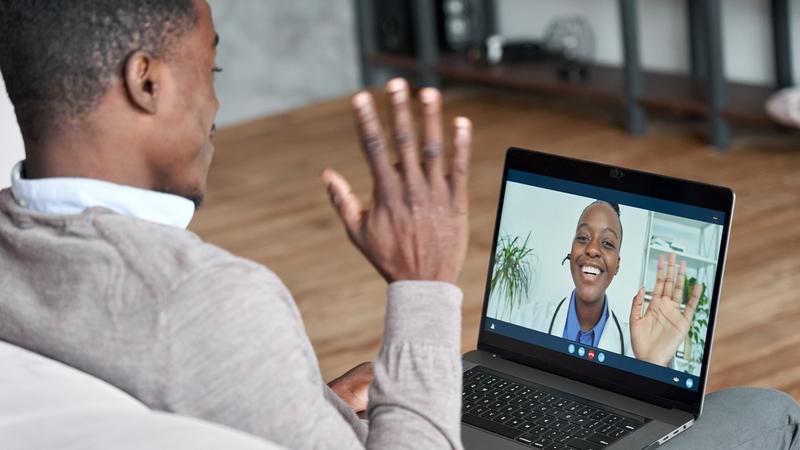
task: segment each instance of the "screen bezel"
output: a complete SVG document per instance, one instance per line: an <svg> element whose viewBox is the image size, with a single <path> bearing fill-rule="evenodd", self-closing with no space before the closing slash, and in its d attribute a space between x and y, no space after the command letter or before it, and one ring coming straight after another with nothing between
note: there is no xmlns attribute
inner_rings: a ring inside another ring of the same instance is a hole
<svg viewBox="0 0 800 450"><path fill-rule="evenodd" d="M668 408L677 408L699 417L704 396L725 262L732 219L735 195L729 188L695 182L618 167L513 147L507 149L495 224L478 339L478 349L490 352L504 358ZM485 330L492 273L508 174L511 169L518 170L600 187L721 211L725 213L715 284L709 300L709 316L706 340L698 390L694 391L579 358L532 344L526 343Z"/></svg>

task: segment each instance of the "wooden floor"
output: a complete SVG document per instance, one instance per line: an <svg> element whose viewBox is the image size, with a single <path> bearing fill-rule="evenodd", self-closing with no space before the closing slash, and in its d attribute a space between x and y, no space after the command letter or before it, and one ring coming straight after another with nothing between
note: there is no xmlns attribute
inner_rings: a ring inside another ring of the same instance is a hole
<svg viewBox="0 0 800 450"><path fill-rule="evenodd" d="M751 132L736 137L733 150L722 154L704 144L702 123L689 120L653 121L647 137L633 138L623 132L617 121L618 108L560 104L556 100L504 92L457 89L445 93L447 115L463 114L472 118L476 129L470 188L471 245L460 283L464 293L462 350L475 348L504 151L508 146L515 145L733 187L737 194L736 211L709 381L710 391L738 384L781 388L800 400L800 139L794 134ZM385 284L347 240L319 181L319 174L326 166L338 169L350 179L361 198L367 200L371 181L353 133L348 99L338 99L218 132L215 140L217 148L210 175L207 202L190 227L202 237L234 253L267 265L284 280L298 303L327 380L376 355L383 328Z"/></svg>

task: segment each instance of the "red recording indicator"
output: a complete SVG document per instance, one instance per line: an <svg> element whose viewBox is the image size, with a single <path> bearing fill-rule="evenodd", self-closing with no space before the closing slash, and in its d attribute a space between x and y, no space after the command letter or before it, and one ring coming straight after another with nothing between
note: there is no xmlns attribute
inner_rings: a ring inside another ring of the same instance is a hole
<svg viewBox="0 0 800 450"><path fill-rule="evenodd" d="M589 360L594 360L595 356L595 351L590 349L587 354Z"/></svg>

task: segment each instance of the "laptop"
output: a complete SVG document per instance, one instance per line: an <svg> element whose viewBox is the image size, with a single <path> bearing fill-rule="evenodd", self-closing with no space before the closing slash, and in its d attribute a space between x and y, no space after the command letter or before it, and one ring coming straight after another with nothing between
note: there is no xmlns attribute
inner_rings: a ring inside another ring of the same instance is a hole
<svg viewBox="0 0 800 450"><path fill-rule="evenodd" d="M477 349L464 355L462 427L463 442L466 449L654 449L692 426L702 410L735 196L731 189L517 148L507 150L489 267Z"/></svg>

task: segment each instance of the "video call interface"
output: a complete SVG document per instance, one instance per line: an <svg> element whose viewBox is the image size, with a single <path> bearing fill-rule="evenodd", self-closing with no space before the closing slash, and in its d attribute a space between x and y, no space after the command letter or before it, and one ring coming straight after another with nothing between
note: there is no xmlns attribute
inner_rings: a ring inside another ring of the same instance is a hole
<svg viewBox="0 0 800 450"><path fill-rule="evenodd" d="M483 328L487 331L568 354L597 364L610 366L694 391L698 391L707 334L707 330L725 219L723 212L573 182L510 169L507 179L490 283L490 294Z"/></svg>

